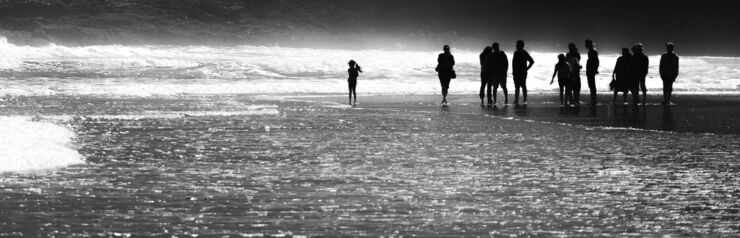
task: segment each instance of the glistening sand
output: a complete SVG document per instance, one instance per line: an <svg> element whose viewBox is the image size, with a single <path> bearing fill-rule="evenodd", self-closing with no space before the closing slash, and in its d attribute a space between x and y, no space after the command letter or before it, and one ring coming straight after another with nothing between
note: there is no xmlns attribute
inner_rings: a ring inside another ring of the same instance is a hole
<svg viewBox="0 0 740 238"><path fill-rule="evenodd" d="M590 124L587 115L559 114L552 95L532 98L527 110L535 116L528 118L512 107L496 111L478 106L475 96L453 96L450 107L437 106L438 96L361 97L357 109L342 105L345 97L296 97L234 95L149 98L79 96L45 96L19 97L3 103L3 115L62 126L75 133L73 147L86 162L52 170L1 173L0 183L0 236L82 236L221 235L244 236L402 236L484 236L493 235L580 236L733 235L739 233L740 207L736 197L740 196L740 141L737 133L713 133L672 130L615 129L603 123ZM661 106L650 106L641 121L661 121ZM672 112L702 110L679 98ZM565 116L578 123L560 124ZM609 113L609 106L602 106L597 112ZM701 127L706 123L700 120L688 123ZM610 122L614 120L597 117L595 121ZM735 121L730 112L723 120Z"/></svg>

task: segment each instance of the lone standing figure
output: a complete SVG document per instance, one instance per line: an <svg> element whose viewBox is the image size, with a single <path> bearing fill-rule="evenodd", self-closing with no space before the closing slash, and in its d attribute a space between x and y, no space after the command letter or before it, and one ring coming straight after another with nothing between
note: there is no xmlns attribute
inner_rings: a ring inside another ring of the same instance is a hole
<svg viewBox="0 0 740 238"><path fill-rule="evenodd" d="M597 92L595 80L595 76L599 73L598 70L600 62L599 60L598 51L594 47L594 42L590 39L585 40L585 46L588 50L588 57L586 65L586 72L588 84L590 91L590 100L592 105L595 105L597 102Z"/></svg>
<svg viewBox="0 0 740 238"><path fill-rule="evenodd" d="M353 60L350 60L348 63L349 67L348 72L349 78L348 76L349 96L349 105L356 105L357 101L356 93L357 79L359 75L362 71L361 67ZM353 94L354 96L354 104L353 101Z"/></svg>
<svg viewBox="0 0 740 238"><path fill-rule="evenodd" d="M443 97L441 104L446 105L447 101L446 99L450 82L453 77L454 71L453 67L455 64L454 56L450 52L450 47L447 45L443 45L443 53L439 54L437 61L439 62L435 70L438 72L438 75L442 89L442 93Z"/></svg>
<svg viewBox="0 0 740 238"><path fill-rule="evenodd" d="M662 56L661 54L660 67L659 69L661 78L663 82L664 99L662 103L664 105L672 105L671 99L671 95L673 90L673 85L679 73L679 58L674 52L674 45L671 41L666 44L666 52Z"/></svg>
<svg viewBox="0 0 740 238"><path fill-rule="evenodd" d="M527 105L527 89L526 82L528 70L531 68L534 63L534 61L530 54L524 49L524 43L521 39L516 42L516 50L513 55L512 64L513 76L515 87L515 95L514 104L519 104L519 93L521 88L523 99L523 103Z"/></svg>

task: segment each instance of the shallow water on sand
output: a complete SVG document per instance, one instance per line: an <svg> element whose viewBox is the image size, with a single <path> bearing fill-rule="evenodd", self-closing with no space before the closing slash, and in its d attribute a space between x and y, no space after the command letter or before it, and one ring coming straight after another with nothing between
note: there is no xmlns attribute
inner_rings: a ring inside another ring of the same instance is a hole
<svg viewBox="0 0 740 238"><path fill-rule="evenodd" d="M397 103L354 108L328 103L235 96L171 98L167 99L103 99L92 97L59 98L29 97L7 103L5 114L42 114L37 120L69 125L76 134L75 145L87 163L54 170L0 174L0 235L55 236L95 235L138 236L160 235L309 236L367 235L371 236L540 235L588 237L606 235L646 236L664 234L684 236L734 234L740 233L740 177L740 141L737 135L723 135L604 129L512 120L493 114L452 107L444 108L428 103ZM52 117L52 115L99 115L95 117ZM216 111L220 113L191 113L195 111Z"/></svg>

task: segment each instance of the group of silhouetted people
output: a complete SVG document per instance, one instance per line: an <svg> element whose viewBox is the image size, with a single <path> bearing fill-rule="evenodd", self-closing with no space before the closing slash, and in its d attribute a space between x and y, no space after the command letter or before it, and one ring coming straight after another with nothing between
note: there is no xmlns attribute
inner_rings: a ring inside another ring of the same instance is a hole
<svg viewBox="0 0 740 238"><path fill-rule="evenodd" d="M633 94L633 104L639 104L639 91L642 91L642 104L646 103L647 90L645 84L649 63L648 57L643 53L643 47L641 43L636 43L632 49L632 54L627 48L623 48L623 54L617 61L609 88L614 91L614 99L611 103L616 103L617 92L624 92L625 102L627 91ZM481 106L485 104L486 97L488 106L497 103L497 96L498 86L502 89L504 96L504 104L508 104L507 73L509 65L506 53L501 50L497 42L490 47L485 47L479 58L481 69L480 77L481 83L479 96L481 101ZM580 104L581 78L581 56L578 49L574 43L569 43L567 54L559 54L551 82L557 77L561 107L568 106L576 106ZM516 49L512 61L512 72L515 88L515 95L514 104L519 104L519 96L521 90L523 103L527 105L527 88L526 83L528 71L534 63L533 57L524 49L524 42L520 39L516 44ZM661 56L660 69L660 74L664 87L664 105L672 104L671 97L673 84L678 76L678 56L673 52L674 44L669 42L666 46L666 53ZM600 64L599 55L592 40L586 39L585 46L588 50L586 65L586 73L590 96L590 103L595 106L597 102L596 77ZM454 75L454 57L450 54L449 45L444 45L444 53L439 55L437 70L442 85L443 97L442 103L446 105L446 97L449 86L450 75Z"/></svg>
<svg viewBox="0 0 740 238"><path fill-rule="evenodd" d="M612 80L609 86L614 93L613 104L615 103L619 92L623 92L624 101L626 104L628 91L633 97L633 104L637 105L639 101L639 91L642 91L642 105L646 103L647 90L645 86L646 77L648 73L649 59L643 52L643 46L640 42L632 46L632 52L626 48L622 48L622 55L618 58L612 74ZM485 98L489 106L496 104L498 88L501 87L504 95L504 104L508 104L507 75L509 63L506 53L500 49L499 43L495 42L489 47L485 47L479 58L481 70L480 75L481 83L479 96L481 101L481 105L485 105ZM570 43L566 54L559 54L550 85L557 76L558 82L560 103L561 107L570 106L576 106L580 104L581 79L580 74L582 67L580 63L581 57L576 44ZM515 95L514 104L519 104L519 96L521 91L523 104L527 104L527 89L526 82L529 70L534 64L534 58L524 49L525 43L518 39L512 61L512 72L515 89ZM678 56L673 52L675 46L669 42L666 46L666 52L661 56L660 65L660 76L663 81L664 100L661 104L670 105L673 84L678 76L679 64ZM443 45L443 53L438 55L436 71L442 88L442 105L446 105L449 86L452 79L456 78L456 73L454 69L455 61L448 45ZM590 103L595 106L597 102L596 78L600 64L599 55L592 40L586 39L585 46L588 50L586 65L586 71L587 81L590 93ZM349 76L350 105L353 105L353 97L356 104L356 88L358 73L363 71L355 61L351 59L348 70Z"/></svg>
<svg viewBox="0 0 740 238"><path fill-rule="evenodd" d="M504 103L508 105L507 73L509 65L507 55L501 50L498 43L494 43L491 47L486 47L480 55L479 60L481 67L481 83L479 96L481 101L482 106L486 98L489 105L497 103L497 95L498 87L501 87L504 94ZM518 104L519 92L522 91L523 101L526 105L527 97L526 81L527 75L527 71L534 65L534 60L524 48L524 41L517 41L517 50L514 54L512 62L512 66L515 88L515 103Z"/></svg>
<svg viewBox="0 0 740 238"><path fill-rule="evenodd" d="M551 85L557 75L558 80L560 101L560 106L569 105L574 106L580 104L580 94L581 84L580 71L582 67L580 64L581 57L577 47L573 42L568 45L569 50L567 54L559 54L552 78ZM588 50L587 69L587 78L588 84L591 94L591 104L596 105L596 90L595 75L598 74L598 68L600 63L598 57L598 51L595 50L593 41L587 39L585 43Z"/></svg>
<svg viewBox="0 0 740 238"><path fill-rule="evenodd" d="M633 104L637 104L639 100L639 91L642 91L642 103L645 104L646 100L646 91L645 81L649 65L649 59L643 52L642 44L638 43L632 47L632 54L628 48L622 48L622 54L617 60L612 77L613 80L609 87L614 91L614 95L612 103L616 103L616 99L620 91L623 94L625 104L627 100L627 93L630 92L633 97ZM659 69L661 78L663 81L663 90L664 98L662 104L667 105L672 104L671 99L673 84L678 76L679 66L679 60L677 55L673 52L674 48L674 44L673 43L666 43L666 52L661 57Z"/></svg>

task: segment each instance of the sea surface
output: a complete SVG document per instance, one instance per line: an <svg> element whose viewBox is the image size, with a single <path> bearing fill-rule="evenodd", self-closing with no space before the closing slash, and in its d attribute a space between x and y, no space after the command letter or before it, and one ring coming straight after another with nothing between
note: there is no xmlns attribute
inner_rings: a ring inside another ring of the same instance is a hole
<svg viewBox="0 0 740 238"><path fill-rule="evenodd" d="M329 94L345 93L346 60L356 59L365 70L357 90L362 94L391 95L435 94L439 88L433 71L437 52L349 51L244 46L240 47L108 46L69 47L52 45L39 47L19 46L0 41L1 100L0 106L0 236L118 237L159 236L309 237L314 236L618 236L732 236L740 233L740 136L735 133L705 133L668 129L659 130L547 121L542 113L532 120L453 100L449 107L439 107L436 100L366 100L354 108L325 98ZM683 94L734 94L738 89L738 58L686 57L677 86ZM461 77L452 92L472 98L477 91L477 52L455 52ZM547 81L555 53L533 53L537 65L530 74L532 87L542 95L553 91ZM610 72L614 56L604 55L602 73ZM553 97L532 106L555 106ZM652 74L648 87L658 87L660 81ZM678 105L675 111L691 111Z"/></svg>
<svg viewBox="0 0 740 238"><path fill-rule="evenodd" d="M434 70L439 52L429 51L341 50L255 46L216 47L212 46L139 46L105 45L73 47L50 44L46 46L20 46L9 43L0 36L0 75L3 79L0 89L0 95L45 95L164 96L184 94L291 94L342 93L346 92L347 64L350 59L356 60L364 70L359 79L358 92L366 94L439 94L439 84ZM674 87L676 91L691 93L740 93L740 57L689 56L681 58L681 73ZM453 81L450 93L476 93L480 84L478 52L458 50L453 47L458 78ZM528 87L531 92L554 92L558 86L549 84L557 58L557 53L531 52L536 63L529 72ZM607 91L617 55L602 53L597 84L600 91ZM658 75L659 55L651 55L647 86L651 90L660 90L663 84ZM581 64L585 66L586 54L583 50ZM511 59L513 50L504 48ZM509 86L514 88L510 78Z"/></svg>

